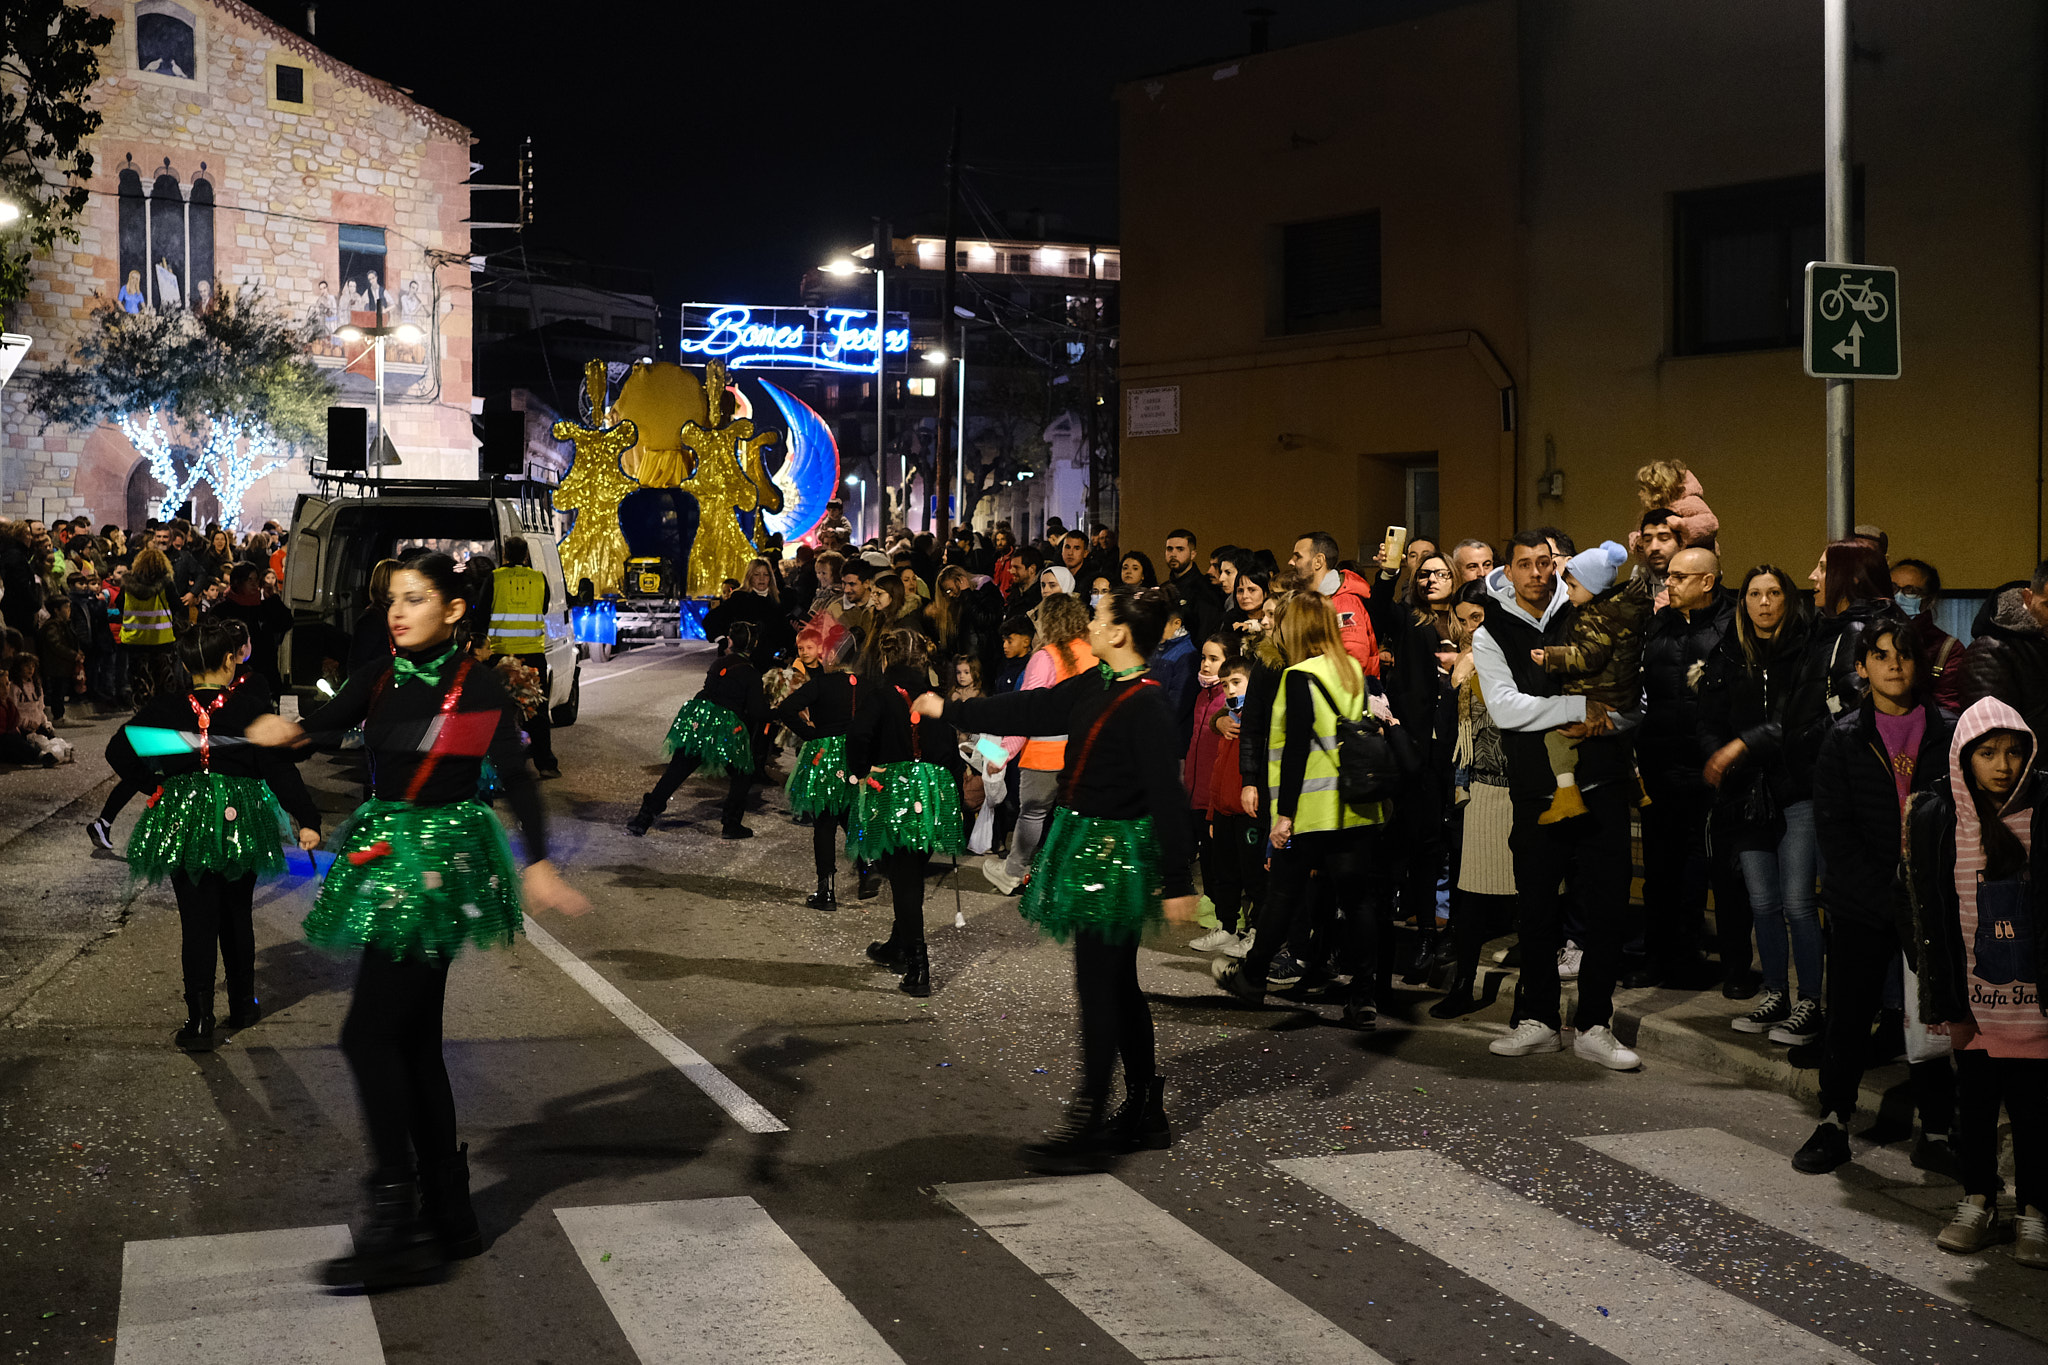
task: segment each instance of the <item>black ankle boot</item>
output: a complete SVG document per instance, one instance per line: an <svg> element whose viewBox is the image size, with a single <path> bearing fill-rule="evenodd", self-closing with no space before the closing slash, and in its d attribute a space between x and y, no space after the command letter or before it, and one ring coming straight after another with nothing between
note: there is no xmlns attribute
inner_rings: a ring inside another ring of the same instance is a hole
<svg viewBox="0 0 2048 1365"><path fill-rule="evenodd" d="M644 836L649 830L666 803L657 803L654 794L650 792L643 797L639 811L626 822L626 831L637 837Z"/></svg>
<svg viewBox="0 0 2048 1365"><path fill-rule="evenodd" d="M262 1016L259 1000L252 995L235 1000L225 1021L225 1027L232 1030L248 1028L259 1022Z"/></svg>
<svg viewBox="0 0 2048 1365"><path fill-rule="evenodd" d="M212 1051L215 1045L215 1022L212 993L210 989L205 995L191 994L186 995L188 1019L174 1037L176 1047L189 1052Z"/></svg>
<svg viewBox="0 0 2048 1365"><path fill-rule="evenodd" d="M442 1253L449 1260L465 1259L479 1255L483 1249L483 1240L470 1200L469 1186L468 1147L464 1142L455 1152L430 1161L421 1160L419 1174L422 1220L438 1239Z"/></svg>
<svg viewBox="0 0 2048 1365"><path fill-rule="evenodd" d="M862 900L875 899L879 894L884 881L882 874L871 865L859 869L858 898Z"/></svg>
<svg viewBox="0 0 2048 1365"><path fill-rule="evenodd" d="M1443 998L1428 1008L1428 1012L1432 1017L1440 1019L1456 1018L1474 1012L1481 1007L1475 995L1475 978L1473 974L1460 973L1453 980Z"/></svg>
<svg viewBox="0 0 2048 1365"><path fill-rule="evenodd" d="M1109 1122L1115 1131L1122 1151L1165 1150L1170 1146L1172 1137L1170 1126L1163 1105L1164 1079L1156 1075L1130 1087L1125 1101Z"/></svg>
<svg viewBox="0 0 2048 1365"><path fill-rule="evenodd" d="M1421 933L1419 946L1415 956L1408 965L1401 978L1404 985L1420 985L1427 982L1434 968L1435 962L1437 933L1433 929Z"/></svg>
<svg viewBox="0 0 2048 1365"><path fill-rule="evenodd" d="M355 1253L327 1262L322 1269L322 1281L331 1286L361 1285L376 1288L425 1282L437 1276L447 1259L435 1234L418 1216L416 1184L411 1180L383 1181L373 1178L368 1188L369 1210L367 1221L354 1238Z"/></svg>
<svg viewBox="0 0 2048 1365"><path fill-rule="evenodd" d="M893 934L890 939L871 942L866 949L866 956L873 962L900 973L905 969L903 961L904 947Z"/></svg>
<svg viewBox="0 0 2048 1365"><path fill-rule="evenodd" d="M899 989L902 993L915 997L929 997L932 992L930 977L927 944L921 939L905 947L902 963L903 980L899 983Z"/></svg>
<svg viewBox="0 0 2048 1365"><path fill-rule="evenodd" d="M1098 1172L1106 1168L1118 1152L1118 1135L1109 1123L1109 1107L1106 1099L1077 1096L1070 1104L1061 1126L1044 1141L1028 1145L1022 1150L1026 1165L1037 1173L1054 1175Z"/></svg>
<svg viewBox="0 0 2048 1365"><path fill-rule="evenodd" d="M837 906L836 891L836 873L819 876L817 889L803 902L809 908L824 911L835 911Z"/></svg>

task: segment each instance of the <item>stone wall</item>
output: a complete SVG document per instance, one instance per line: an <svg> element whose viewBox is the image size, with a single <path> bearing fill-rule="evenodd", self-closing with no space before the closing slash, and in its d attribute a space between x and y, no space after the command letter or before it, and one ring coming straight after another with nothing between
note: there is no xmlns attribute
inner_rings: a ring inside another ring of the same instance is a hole
<svg viewBox="0 0 2048 1365"><path fill-rule="evenodd" d="M406 477L473 477L476 445L471 432L471 319L467 231L470 134L461 126L318 51L311 43L234 0L91 0L118 25L90 99L106 119L91 145L96 164L90 206L76 223L81 238L32 263L31 295L8 311L7 330L30 334L36 343L0 399L0 512L127 523L147 477L141 456L117 430L44 430L24 406L26 381L35 370L69 355L97 301L129 295L123 307L157 307L174 299L202 301L212 276L220 288L254 284L291 311L318 315L329 328L377 321L372 289L384 295L386 323L413 321L427 336L418 347L387 343L386 420ZM244 525L288 516L296 493L312 486L307 457L257 483L245 501ZM331 341L316 346L316 355L342 382L341 404L372 407L375 397L362 345Z"/></svg>

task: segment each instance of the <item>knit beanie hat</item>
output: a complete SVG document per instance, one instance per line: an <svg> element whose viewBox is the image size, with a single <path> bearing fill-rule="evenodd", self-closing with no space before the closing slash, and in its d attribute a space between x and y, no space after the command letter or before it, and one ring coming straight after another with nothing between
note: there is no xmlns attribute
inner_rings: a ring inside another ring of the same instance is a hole
<svg viewBox="0 0 2048 1365"><path fill-rule="evenodd" d="M1567 562L1567 571L1580 586L1596 595L1607 590L1613 583L1619 566L1627 560L1628 552L1625 547L1613 541L1605 541L1600 545L1571 557Z"/></svg>

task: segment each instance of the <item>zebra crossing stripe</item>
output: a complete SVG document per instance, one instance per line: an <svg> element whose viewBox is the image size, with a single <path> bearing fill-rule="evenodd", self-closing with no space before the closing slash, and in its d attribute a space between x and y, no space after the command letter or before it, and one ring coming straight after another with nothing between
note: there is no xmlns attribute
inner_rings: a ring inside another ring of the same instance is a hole
<svg viewBox="0 0 2048 1365"><path fill-rule="evenodd" d="M1941 1220L1877 1191L1860 1188L1840 1179L1802 1174L1791 1167L1787 1156L1716 1129L1688 1129L1663 1132L1595 1135L1577 1141L1638 1170L1707 1198L1767 1226L1818 1245L1936 1297L1968 1307L1980 1315L2039 1339L2048 1337L2048 1309L2041 1274L2018 1266L1997 1252L1966 1258L1940 1251L1933 1241Z"/></svg>
<svg viewBox="0 0 2048 1365"><path fill-rule="evenodd" d="M901 1358L754 1200L744 1196L555 1210L560 1223L642 1365L785 1365L901 1365Z"/></svg>
<svg viewBox="0 0 2048 1365"><path fill-rule="evenodd" d="M1108 1174L941 1185L937 1191L1137 1358L1149 1362L1200 1360L1206 1365L1389 1365L1381 1356Z"/></svg>
<svg viewBox="0 0 2048 1365"><path fill-rule="evenodd" d="M383 1365L384 1356L369 1300L361 1295L337 1296L313 1281L319 1262L352 1253L353 1243L346 1224L234 1234L126 1242L125 1246L114 1365Z"/></svg>
<svg viewBox="0 0 2048 1365"><path fill-rule="evenodd" d="M1728 1365L1729 1361L1758 1360L1777 1365L1847 1365L1861 1358L1701 1280L1513 1193L1436 1151L1401 1151L1277 1161L1273 1165L1374 1222L1391 1234L1525 1305L1623 1361L1647 1365Z"/></svg>
<svg viewBox="0 0 2048 1365"><path fill-rule="evenodd" d="M747 1131L755 1133L787 1132L788 1127L700 1054L679 1039L528 916L524 916L524 932L532 944L639 1038L647 1043Z"/></svg>

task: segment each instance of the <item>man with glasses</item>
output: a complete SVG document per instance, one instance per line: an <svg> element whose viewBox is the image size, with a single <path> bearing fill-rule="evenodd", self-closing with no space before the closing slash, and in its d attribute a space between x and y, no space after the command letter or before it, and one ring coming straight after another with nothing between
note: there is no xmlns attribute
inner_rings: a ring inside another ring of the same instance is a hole
<svg viewBox="0 0 2048 1365"><path fill-rule="evenodd" d="M1707 831L1713 793L1704 781L1698 735L1698 694L1691 680L1732 626L1736 598L1719 585L1719 560L1711 549L1679 549L1667 557L1665 581L1669 604L1655 614L1645 632L1643 666L1645 706L1637 744L1638 765L1650 804L1640 810L1644 872L1643 907L1624 941L1640 945L1645 959L1624 977L1624 984L1701 989L1710 979L1701 955L1707 889L1713 886L1724 993L1737 1000L1756 993L1749 974L1751 925L1747 898L1731 855L1710 859Z"/></svg>

